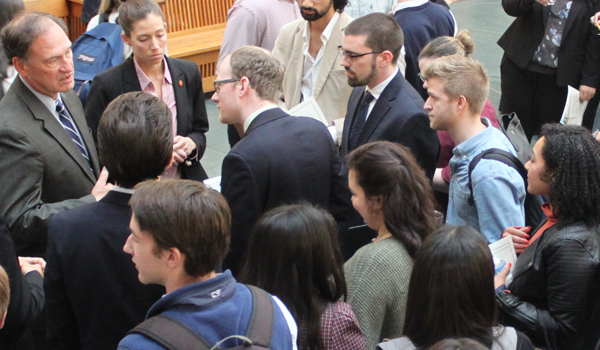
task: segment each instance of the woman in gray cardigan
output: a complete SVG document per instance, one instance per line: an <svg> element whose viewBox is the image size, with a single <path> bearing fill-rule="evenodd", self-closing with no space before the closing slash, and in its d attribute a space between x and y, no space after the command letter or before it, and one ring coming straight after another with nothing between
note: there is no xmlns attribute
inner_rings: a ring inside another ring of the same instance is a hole
<svg viewBox="0 0 600 350"><path fill-rule="evenodd" d="M434 200L429 181L407 148L391 142L375 142L361 146L348 155L349 183L354 208L359 212L368 226L377 232L377 236L372 243L360 249L345 265L346 280L348 285L348 301L355 313L365 337L367 349L374 349L380 340L400 336L404 325L407 292L415 254L428 234L435 229Z"/></svg>

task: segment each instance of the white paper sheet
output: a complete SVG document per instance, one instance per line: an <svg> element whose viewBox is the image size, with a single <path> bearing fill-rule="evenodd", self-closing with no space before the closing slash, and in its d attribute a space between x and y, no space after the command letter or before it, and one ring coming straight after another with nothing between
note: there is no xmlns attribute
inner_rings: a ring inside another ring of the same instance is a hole
<svg viewBox="0 0 600 350"><path fill-rule="evenodd" d="M210 178L203 181L206 186L215 190L219 192L221 191L220 182L221 184L221 176L217 176L217 177Z"/></svg>
<svg viewBox="0 0 600 350"><path fill-rule="evenodd" d="M330 126L322 111L319 106L314 97L311 97L294 107L288 111L289 114L295 116L300 116L309 117L320 121L326 126Z"/></svg>
<svg viewBox="0 0 600 350"><path fill-rule="evenodd" d="M568 94L563 113L560 122L561 124L572 125L576 125L581 126L584 113L588 104L588 100L581 103L579 101L580 94L578 90L568 85Z"/></svg>
<svg viewBox="0 0 600 350"><path fill-rule="evenodd" d="M516 253L513 242L511 236L508 236L496 242L489 245L490 250L494 259L494 265L496 272L496 274L502 269L504 265L510 263L513 267L517 258ZM512 281L512 268L506 278L505 285L508 287Z"/></svg>

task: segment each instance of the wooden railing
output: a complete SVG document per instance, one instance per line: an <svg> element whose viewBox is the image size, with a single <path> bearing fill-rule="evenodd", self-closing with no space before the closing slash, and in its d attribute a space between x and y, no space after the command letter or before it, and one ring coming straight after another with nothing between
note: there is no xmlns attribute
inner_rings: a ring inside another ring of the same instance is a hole
<svg viewBox="0 0 600 350"><path fill-rule="evenodd" d="M197 64L202 74L204 91L214 91L213 84L215 78L216 64L223 36L226 20L227 12L232 6L235 0L157 0L163 11L167 25L168 38L167 47L169 56L179 58L191 60ZM70 40L74 41L86 30L86 25L80 20L81 16L83 0L24 0L26 9L50 13L64 20L68 27Z"/></svg>

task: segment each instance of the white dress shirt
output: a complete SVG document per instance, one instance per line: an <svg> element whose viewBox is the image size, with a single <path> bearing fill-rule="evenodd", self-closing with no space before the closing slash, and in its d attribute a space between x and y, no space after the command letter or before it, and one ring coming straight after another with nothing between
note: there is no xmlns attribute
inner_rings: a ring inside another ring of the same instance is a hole
<svg viewBox="0 0 600 350"><path fill-rule="evenodd" d="M301 88L302 98L303 101L308 100L313 94L314 87L315 87L319 72L322 58L324 54L327 44L331 36L333 30L341 14L337 10L321 35L321 39L323 44L315 59L309 54L310 36L310 22L306 25L303 37L304 46L303 44L304 62L302 84Z"/></svg>
<svg viewBox="0 0 600 350"><path fill-rule="evenodd" d="M381 95L384 90L395 76L396 76L397 72L397 70L392 74L385 80L376 86L372 89L369 89L368 85L365 90L368 91L373 95L374 99L370 102L365 120L367 120L370 114L373 109L375 104Z"/></svg>

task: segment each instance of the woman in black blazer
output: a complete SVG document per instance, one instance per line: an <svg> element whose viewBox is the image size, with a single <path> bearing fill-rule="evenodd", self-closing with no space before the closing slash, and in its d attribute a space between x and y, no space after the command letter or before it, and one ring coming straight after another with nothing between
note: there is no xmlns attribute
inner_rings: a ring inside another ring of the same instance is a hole
<svg viewBox="0 0 600 350"><path fill-rule="evenodd" d="M207 147L205 134L208 130L208 124L201 75L195 63L188 61L166 57L166 48L167 36L162 12L158 4L151 0L132 0L124 3L120 8L119 23L123 30L122 39L133 48L133 55L122 63L99 74L94 78L85 108L86 119L96 141L97 130L102 114L109 103L118 96L126 92L145 91L163 100L176 115L175 135L172 167L165 170L164 177L184 178L201 181L208 178L199 161Z"/></svg>

